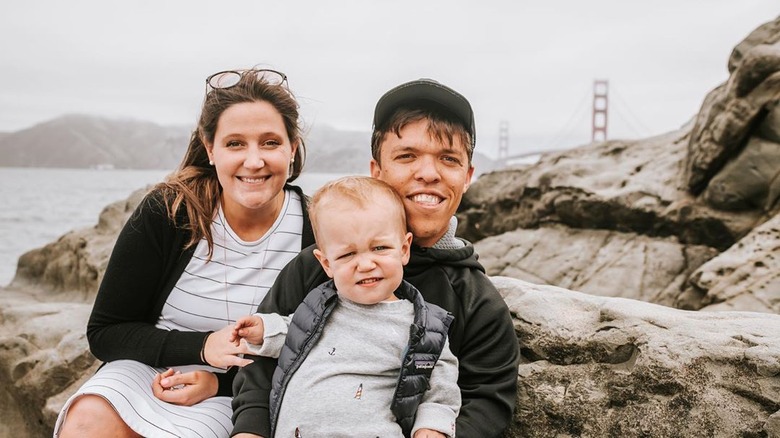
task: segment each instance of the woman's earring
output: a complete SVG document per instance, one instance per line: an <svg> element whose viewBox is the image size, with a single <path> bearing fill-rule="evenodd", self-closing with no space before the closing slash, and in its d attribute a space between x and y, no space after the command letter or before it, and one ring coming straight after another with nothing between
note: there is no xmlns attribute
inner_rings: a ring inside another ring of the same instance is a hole
<svg viewBox="0 0 780 438"><path fill-rule="evenodd" d="M209 165L214 166L214 164L213 160L209 160Z"/></svg>

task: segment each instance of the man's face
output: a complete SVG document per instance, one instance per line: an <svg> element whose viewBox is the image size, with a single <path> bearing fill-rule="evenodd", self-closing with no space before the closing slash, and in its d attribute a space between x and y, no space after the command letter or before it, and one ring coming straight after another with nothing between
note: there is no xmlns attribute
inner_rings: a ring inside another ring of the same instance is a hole
<svg viewBox="0 0 780 438"><path fill-rule="evenodd" d="M421 247L432 247L447 231L450 219L454 214L458 207L464 192L468 189L474 169L470 166L466 149L457 135L452 144L444 143L431 138L427 131L428 127L427 119L407 124L400 132L400 137L392 132L386 134L380 146L380 157L381 165L375 160L371 161L371 175L391 185L403 198L406 211L408 226L414 237L414 242Z"/></svg>

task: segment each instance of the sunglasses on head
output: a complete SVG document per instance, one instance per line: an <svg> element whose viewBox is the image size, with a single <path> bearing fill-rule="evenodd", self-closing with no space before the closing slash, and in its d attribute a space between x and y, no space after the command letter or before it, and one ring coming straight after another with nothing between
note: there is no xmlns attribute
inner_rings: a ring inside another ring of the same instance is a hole
<svg viewBox="0 0 780 438"><path fill-rule="evenodd" d="M281 85L287 82L287 76L283 73L269 69L248 69L246 70L230 70L218 72L209 76L206 80L207 86L213 89L225 89L230 88L238 84L245 75L252 74L258 78L271 85Z"/></svg>

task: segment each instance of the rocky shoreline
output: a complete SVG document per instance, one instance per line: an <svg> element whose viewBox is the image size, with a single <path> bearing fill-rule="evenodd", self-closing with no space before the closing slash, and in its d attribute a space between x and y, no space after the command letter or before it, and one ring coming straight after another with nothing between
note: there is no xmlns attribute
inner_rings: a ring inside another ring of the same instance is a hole
<svg viewBox="0 0 780 438"><path fill-rule="evenodd" d="M780 436L780 108L780 18L759 27L734 49L728 63L731 78L707 96L697 117L677 131L640 141L607 141L544 157L535 165L484 174L470 187L459 212L459 234L475 242L482 262L510 308L523 357L518 370L518 397L515 419L507 437L698 436ZM105 207L96 226L69 232L55 242L21 256L13 283L0 291L0 436L50 436L57 412L69 395L99 366L88 349L84 328L116 235L147 189L141 189L125 200Z"/></svg>

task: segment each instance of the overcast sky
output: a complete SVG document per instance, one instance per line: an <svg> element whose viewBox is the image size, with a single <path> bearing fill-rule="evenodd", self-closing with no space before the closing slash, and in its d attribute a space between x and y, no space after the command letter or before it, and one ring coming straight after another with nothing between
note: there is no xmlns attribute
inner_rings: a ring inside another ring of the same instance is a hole
<svg viewBox="0 0 780 438"><path fill-rule="evenodd" d="M70 112L193 126L200 110L206 76L219 70L264 65L286 72L291 90L299 97L306 126L326 124L345 129L370 130L373 106L384 91L404 81L430 76L460 91L471 101L477 115L478 149L491 156L496 155L499 125L503 119L509 123L510 154L576 145L590 141L590 111L593 79L609 79L609 138L639 138L676 129L696 114L706 93L727 79L727 61L733 47L758 26L779 16L778 0L480 0L386 0L274 0L213 1L191 0L139 0L120 2L100 0L30 0L3 4L0 22L0 131L15 131Z"/></svg>

